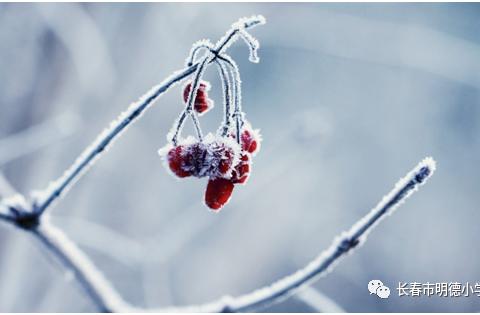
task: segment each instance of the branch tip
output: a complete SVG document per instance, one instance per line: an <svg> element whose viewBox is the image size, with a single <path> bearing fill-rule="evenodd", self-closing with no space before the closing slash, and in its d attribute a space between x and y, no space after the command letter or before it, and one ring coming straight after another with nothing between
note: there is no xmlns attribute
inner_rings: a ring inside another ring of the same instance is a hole
<svg viewBox="0 0 480 315"><path fill-rule="evenodd" d="M266 20L264 16L262 15L253 15L255 16L241 18L236 22L232 24L232 28L239 29L249 28L254 27L258 25L262 25L266 24Z"/></svg>

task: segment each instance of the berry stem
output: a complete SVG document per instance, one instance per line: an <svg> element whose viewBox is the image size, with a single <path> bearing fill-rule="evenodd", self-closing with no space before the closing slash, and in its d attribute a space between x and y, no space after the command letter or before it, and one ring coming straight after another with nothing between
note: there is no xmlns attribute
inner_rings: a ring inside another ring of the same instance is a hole
<svg viewBox="0 0 480 315"><path fill-rule="evenodd" d="M190 66L194 64L195 60L195 58L198 52L203 49L207 49L210 51L214 50L213 44L208 40L201 40L193 44L192 48L189 55L186 60L186 66Z"/></svg>
<svg viewBox="0 0 480 315"><path fill-rule="evenodd" d="M257 50L259 46L258 41L245 30L246 28L265 23L265 19L261 16L243 19L233 24L232 29L221 39L217 43L215 48L211 48L211 43L207 40L197 42L192 48L187 61L187 65L191 65L200 49L208 49L209 51L199 64L196 70L187 102L187 106L176 121L176 127L171 140L174 145L177 145L179 134L180 136L187 113L191 115L199 140L202 141L203 137L197 115L193 108L193 104L195 100L200 81L208 64L216 60L221 53L233 42L240 36L245 42L249 48L250 54L249 60L253 62L258 62ZM236 109L233 115L236 121L236 126L237 142L240 143L240 130L243 124L243 115L239 107L240 97L236 96L240 94L240 77L237 64L225 54L224 59L234 68L232 76L234 79L236 87L235 100L236 98ZM225 125L222 132L228 132L227 128L230 120L230 113L225 120ZM224 102L225 112L227 112L227 102Z"/></svg>
<svg viewBox="0 0 480 315"><path fill-rule="evenodd" d="M225 114L224 122L220 129L221 136L225 136L228 134L231 124L231 99L233 94L235 97L234 103L237 103L237 81L232 74L233 85L232 86L224 64L230 62L230 60L226 60L224 56L217 53L217 51L213 48L213 44L207 40L203 40L198 42L194 45L188 58L186 64L191 65L194 61L197 53L202 49L207 49L211 53L216 55L215 63L217 64L218 69L221 81L222 81L222 87L224 99L224 116ZM232 73L229 70L228 73Z"/></svg>
<svg viewBox="0 0 480 315"><path fill-rule="evenodd" d="M231 112L232 94L235 93L234 89L229 78L227 70L225 66L222 62L217 59L216 62L221 79L222 83L223 92L224 98L224 104L223 102L224 110L224 120L223 124L221 128L221 135L226 136L230 130L231 120Z"/></svg>
<svg viewBox="0 0 480 315"><path fill-rule="evenodd" d="M180 135L187 115L190 115L194 124L196 132L200 142L204 141L203 140L203 136L197 114L193 107L196 97L197 93L200 83L200 81L206 69L206 64L213 58L208 54L199 64L194 74L194 78L191 86L187 102L187 105L182 112L176 122L175 132L172 139L173 144L177 146L177 140L179 135Z"/></svg>
<svg viewBox="0 0 480 315"><path fill-rule="evenodd" d="M240 141L241 129L244 123L244 116L242 110L242 106L241 83L240 72L238 66L232 58L226 54L218 55L218 57L221 61L229 66L230 71L234 85L234 107L233 118L235 119L236 131L236 138L238 143L240 144L241 140Z"/></svg>

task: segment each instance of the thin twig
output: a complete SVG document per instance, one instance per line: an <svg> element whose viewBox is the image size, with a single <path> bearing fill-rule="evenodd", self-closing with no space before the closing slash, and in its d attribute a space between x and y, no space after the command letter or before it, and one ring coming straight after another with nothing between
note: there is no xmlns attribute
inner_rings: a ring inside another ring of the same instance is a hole
<svg viewBox="0 0 480 315"><path fill-rule="evenodd" d="M203 135L201 130L196 112L193 108L200 83L200 81L206 69L206 65L216 57L212 56L208 53L202 60L195 71L190 90L187 102L187 105L180 115L180 117L175 121L174 125L175 125L174 129L175 131L171 140L175 146L177 143L177 139L180 134L184 124L187 115L190 115L194 124L195 128L199 141L203 141Z"/></svg>
<svg viewBox="0 0 480 315"><path fill-rule="evenodd" d="M37 210L40 215L85 172L96 160L103 151L138 117L161 95L176 83L182 80L195 71L198 64L192 66L175 73L163 82L153 88L143 96L139 101L134 103L114 121L111 124L80 156L64 173L61 177L50 184L44 191L36 193L37 203Z"/></svg>

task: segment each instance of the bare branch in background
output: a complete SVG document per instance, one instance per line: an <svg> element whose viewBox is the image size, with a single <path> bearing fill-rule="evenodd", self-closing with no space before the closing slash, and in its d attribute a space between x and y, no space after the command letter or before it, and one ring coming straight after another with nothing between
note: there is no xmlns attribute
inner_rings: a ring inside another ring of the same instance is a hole
<svg viewBox="0 0 480 315"><path fill-rule="evenodd" d="M81 123L76 115L66 113L32 126L19 132L0 139L0 166L21 157L32 153L45 147L58 142L70 136L81 127Z"/></svg>
<svg viewBox="0 0 480 315"><path fill-rule="evenodd" d="M346 311L331 299L325 295L321 292L310 286L305 286L296 294L296 298L301 301L305 303L312 308L317 312L324 313L345 313Z"/></svg>

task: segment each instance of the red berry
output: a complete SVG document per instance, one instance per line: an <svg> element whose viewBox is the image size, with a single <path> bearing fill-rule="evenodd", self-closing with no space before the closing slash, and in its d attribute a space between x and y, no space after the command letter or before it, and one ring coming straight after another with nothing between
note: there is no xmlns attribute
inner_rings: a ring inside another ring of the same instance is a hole
<svg viewBox="0 0 480 315"><path fill-rule="evenodd" d="M250 174L250 164L249 157L247 154L243 154L240 161L233 170L232 175L231 181L235 184L244 184L247 180Z"/></svg>
<svg viewBox="0 0 480 315"><path fill-rule="evenodd" d="M194 107L195 111L199 113L203 113L213 107L213 103L208 97L207 91L209 90L209 86L208 83L204 82L200 82L199 86L194 103ZM183 93L183 98L185 103L187 103L191 88L192 83L190 81L185 87Z"/></svg>
<svg viewBox="0 0 480 315"><path fill-rule="evenodd" d="M220 161L218 171L223 175L227 174L231 166L232 160L231 153L228 151L226 151L225 154L225 158Z"/></svg>
<svg viewBox="0 0 480 315"><path fill-rule="evenodd" d="M238 149L235 149L236 143L230 143L211 139L204 142L186 142L174 148L168 150L166 160L171 171L178 177L184 177L193 176L199 178L206 177L215 178L219 177L226 178L230 178L234 167L239 158L237 153Z"/></svg>
<svg viewBox="0 0 480 315"><path fill-rule="evenodd" d="M246 129L242 132L241 136L242 150L246 151L250 153L254 153L257 149L257 141L254 134L251 130Z"/></svg>
<svg viewBox="0 0 480 315"><path fill-rule="evenodd" d="M216 178L214 179L209 179L207 187L205 194L205 202L208 207L215 211L219 211L229 200L233 191L234 185L230 180L222 178Z"/></svg>
<svg viewBox="0 0 480 315"><path fill-rule="evenodd" d="M195 111L201 114L207 111L211 108L210 102L208 101L204 101L206 102L195 102L194 107Z"/></svg>
<svg viewBox="0 0 480 315"><path fill-rule="evenodd" d="M183 146L178 146L173 148L168 152L168 154L167 159L170 170L177 176L181 178L191 176L191 173L186 170L185 169L185 147Z"/></svg>
<svg viewBox="0 0 480 315"><path fill-rule="evenodd" d="M234 158L234 153L233 149L228 147L224 145L222 145L217 152L217 155L219 159L218 170L219 174L223 176L223 175L227 175L230 170L231 170Z"/></svg>
<svg viewBox="0 0 480 315"><path fill-rule="evenodd" d="M242 147L242 151L244 151L250 153L254 155L259 152L260 146L261 137L258 130L253 130L253 129L250 124L246 121L243 127L242 128L240 135L240 142ZM234 132L230 135L236 140L236 136Z"/></svg>

